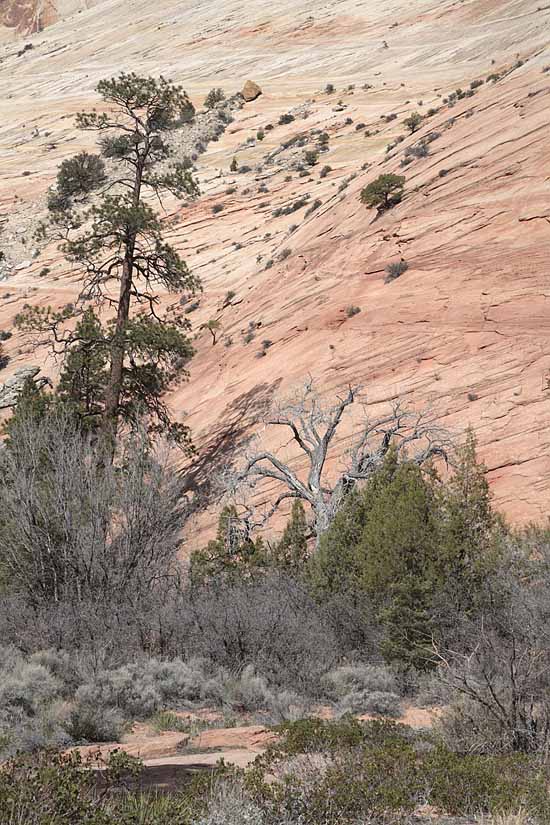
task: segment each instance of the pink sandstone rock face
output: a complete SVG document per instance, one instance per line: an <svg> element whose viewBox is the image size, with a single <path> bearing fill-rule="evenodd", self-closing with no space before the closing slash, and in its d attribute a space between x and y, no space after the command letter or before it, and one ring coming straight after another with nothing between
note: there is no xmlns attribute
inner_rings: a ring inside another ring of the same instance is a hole
<svg viewBox="0 0 550 825"><path fill-rule="evenodd" d="M83 11L103 0L0 0L0 40L9 40L16 36L28 36L42 31L66 16Z"/></svg>
<svg viewBox="0 0 550 825"><path fill-rule="evenodd" d="M429 405L458 437L470 424L476 432L498 508L517 524L546 518L550 483L550 194L548 133L550 104L549 8L536 8L531 0L480 0L468 3L434 0L388 4L384 0L292 3L251 0L244 24L237 1L197 3L185 11L173 0L133 3L131 20L122 0L109 0L70 16L31 38L34 48L17 58L18 43L5 46L0 55L0 147L3 157L0 199L1 243L11 265L0 282L0 329L9 329L25 302L59 305L75 297L78 280L53 245L37 249L31 238L59 161L91 144L91 136L74 130L74 112L97 103L93 90L98 80L121 69L169 76L184 85L199 109L212 85L234 94L251 75L262 85L263 95L250 107L243 107L220 140L210 144L197 163L202 196L187 209L168 201L165 219L169 237L205 285L199 308L190 316L197 334L190 383L180 385L169 398L175 414L190 423L200 455L192 480L202 483L257 429L271 448L278 442L258 424L267 408L311 375L327 398L349 383L363 383L374 409L399 396L416 406ZM406 175L403 203L379 217L359 203L360 189L383 171ZM330 149L305 178L289 168L302 148L278 151L282 143L301 133L315 143L314 129L328 132ZM12 361L0 374L2 382L24 365L43 363L43 373L54 378L58 366L15 334L4 346ZM449 107L441 102L453 91L496 72L505 74ZM405 150L432 132L440 133L429 145L430 154L401 167ZM385 147L407 131L401 123L414 110L424 113L439 109L386 154ZM272 212L306 195L320 207L275 217ZM386 264L404 257L410 269L392 283L384 283ZM218 344L200 325L213 317L221 322ZM228 170L233 157L253 171L234 175ZM290 111L296 120L278 126L279 116ZM255 140L256 132L270 123L264 141ZM210 513L197 526L209 529L214 519ZM325 163L333 169L323 178L318 174ZM212 206L220 202L225 210L213 216ZM256 337L244 343L250 323ZM337 89L331 96L324 91L330 81ZM348 318L349 304L362 310ZM273 344L259 357L264 339Z"/></svg>

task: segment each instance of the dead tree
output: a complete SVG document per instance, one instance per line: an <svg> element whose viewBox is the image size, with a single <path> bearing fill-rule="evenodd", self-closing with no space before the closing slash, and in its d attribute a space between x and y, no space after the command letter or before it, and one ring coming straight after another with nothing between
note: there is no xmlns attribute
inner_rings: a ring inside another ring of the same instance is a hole
<svg viewBox="0 0 550 825"><path fill-rule="evenodd" d="M308 382L298 398L277 409L266 421L267 426L287 428L291 435L291 440L306 460L306 473L296 472L284 461L272 452L260 451L249 455L244 465L232 478L230 488L233 493L247 488L247 499L252 490L265 479L279 482L282 489L267 510L260 518L248 507L243 519L251 529L263 526L274 514L284 502L290 499L300 499L309 505L311 516L310 529L317 542L330 525L348 493L360 482L365 481L381 466L390 448L395 449L399 457L421 465L434 456L445 456L449 437L426 411L418 412L408 409L399 400L392 403L387 414L371 419L359 386L351 387L330 406L323 404L312 382ZM352 438L350 448L345 452L346 466L332 485L327 478L326 465L331 448L335 448L337 431L348 408L358 401L363 401L364 414L359 431Z"/></svg>

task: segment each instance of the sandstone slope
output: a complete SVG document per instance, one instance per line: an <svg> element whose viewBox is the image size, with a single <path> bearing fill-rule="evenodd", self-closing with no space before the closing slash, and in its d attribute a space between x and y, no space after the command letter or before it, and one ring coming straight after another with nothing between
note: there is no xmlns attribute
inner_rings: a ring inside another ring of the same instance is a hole
<svg viewBox="0 0 550 825"><path fill-rule="evenodd" d="M0 55L1 152L0 217L5 226L0 241L9 263L0 286L0 328L8 330L25 301L60 304L74 296L78 282L52 245L33 254L32 230L59 162L91 141L74 130L73 114L97 102L92 88L100 78L122 69L166 75L184 84L197 106L213 84L236 92L249 77L261 85L265 94L244 106L220 140L209 144L197 162L203 196L188 208L167 204L167 232L204 283L204 294L192 318L195 330L212 317L221 321L221 340L214 347L209 332L198 333L190 383L179 387L170 399L177 415L187 414L203 459L193 482L207 480L212 462L230 460L271 403L312 374L327 397L349 382L363 383L374 406L401 395L415 405L430 404L448 427L459 433L470 423L477 433L498 506L517 523L545 517L550 483L549 416L550 370L548 263L550 248L550 197L548 125L550 109L550 50L546 47L550 8L530 0L416 1L393 0L277 2L216 2L186 3L106 0L80 12L68 7L69 16L27 39L7 44ZM383 171L402 172L408 180L402 204L379 218L358 203L359 189ZM298 133L313 145L315 128L328 131L331 143L308 178L290 169L302 149L277 150ZM1 375L3 381L24 365L37 363L53 378L57 365L14 335L4 347L12 359ZM406 131L401 122L414 109L424 113L438 107L417 133L386 153L386 146ZM450 108L441 101L453 90L496 72L504 74ZM405 149L433 131L441 134L430 145L430 154L400 169ZM305 193L322 204L306 217L307 206L289 215L272 215ZM384 266L403 256L410 269L396 281L384 284ZM252 171L231 175L228 164L235 155ZM297 118L290 124L277 126L280 115L291 110ZM275 125L262 142L254 137L267 123ZM318 172L326 162L333 170L321 180ZM254 339L244 342L250 323L256 327ZM327 81L336 85L334 96L323 93ZM350 318L345 311L350 304L362 310ZM264 356L258 357L264 339L272 342ZM214 216L215 203L225 208Z"/></svg>

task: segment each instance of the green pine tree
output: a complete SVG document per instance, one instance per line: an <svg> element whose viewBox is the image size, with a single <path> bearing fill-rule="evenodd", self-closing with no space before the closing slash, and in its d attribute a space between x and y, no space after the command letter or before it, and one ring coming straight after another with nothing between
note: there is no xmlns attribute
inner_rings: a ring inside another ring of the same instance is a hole
<svg viewBox="0 0 550 825"><path fill-rule="evenodd" d="M151 206L148 195L160 196L167 191L179 198L194 198L199 192L187 162L169 161L174 152L165 134L194 118L194 107L182 88L163 78L140 77L134 73L124 73L99 83L96 90L106 104L106 110L78 114L77 127L98 133L101 153L111 161L111 180L96 194L96 202L85 215L74 213L70 201L51 212L54 231L64 239L62 249L68 260L82 272L82 289L75 305L59 311L27 306L15 321L23 331L42 334L48 331L56 343L63 342L69 355L80 342L66 332L67 319L79 317L84 301L91 299L113 310L114 318L109 331L108 374L103 393L101 425L114 458L119 422L125 419L135 424L137 415L150 419L152 429L164 431L191 450L188 427L172 422L161 395L173 379L188 376L184 368L193 351L188 337L189 321L178 302L164 314L159 310L157 292L193 294L200 285L176 250L164 240L162 222ZM73 376L75 356L69 371Z"/></svg>
<svg viewBox="0 0 550 825"><path fill-rule="evenodd" d="M244 576L249 576L266 565L266 552L262 539L254 540L243 534L241 527L242 523L234 506L230 505L223 508L219 518L216 539L210 541L204 549L194 551L191 555L189 573L192 584L199 585L221 577L226 578L236 574L240 578Z"/></svg>
<svg viewBox="0 0 550 825"><path fill-rule="evenodd" d="M26 378L22 388L17 403L11 416L4 425L4 431L7 436L6 443L9 448L10 441L16 436L18 427L29 421L37 423L43 420L48 413L52 410L54 403L54 399L51 393L46 390L45 387L37 385L31 376Z"/></svg>
<svg viewBox="0 0 550 825"><path fill-rule="evenodd" d="M293 503L290 518L280 540L273 549L270 555L270 563L278 568L297 572L301 572L305 567L308 556L308 538L310 534L304 507L301 500L295 499Z"/></svg>
<svg viewBox="0 0 550 825"><path fill-rule="evenodd" d="M109 343L106 339L104 330L98 317L92 309L88 308L77 323L74 333L74 341L66 356L57 388L57 395L62 402L72 407L77 415L92 426L98 423L103 410L103 401L108 375Z"/></svg>
<svg viewBox="0 0 550 825"><path fill-rule="evenodd" d="M453 624L453 615L450 611L452 606L455 616L473 610L482 591L485 578L498 562L499 552L499 539L501 522L492 510L490 489L486 476L486 467L477 460L475 434L469 429L464 444L457 450L457 459L454 471L446 484L440 486L438 503L440 524L440 577L444 582L441 604L449 615L449 625Z"/></svg>
<svg viewBox="0 0 550 825"><path fill-rule="evenodd" d="M432 474L411 463L398 463L396 450L390 450L382 466L359 493L352 494L323 538L317 558L313 560L312 576L318 594L333 595L337 592L348 593L350 598L365 594L378 617L384 636L382 650L387 659L407 666L426 667L428 644L432 633L430 615L432 593L437 584L438 571L436 561L438 549L437 504Z"/></svg>
<svg viewBox="0 0 550 825"><path fill-rule="evenodd" d="M360 491L352 493L321 540L320 550L309 564L311 587L319 599L330 598L338 594L360 601L366 595L376 613L383 632L382 651L386 658L407 667L430 667L432 637L452 640L457 618L475 610L485 596L484 582L499 560L500 522L491 509L491 498L484 466L477 461L475 439L470 431L463 447L459 449L455 470L448 480L442 483L432 467L421 468L410 462L399 463L395 451L390 450L383 465Z"/></svg>

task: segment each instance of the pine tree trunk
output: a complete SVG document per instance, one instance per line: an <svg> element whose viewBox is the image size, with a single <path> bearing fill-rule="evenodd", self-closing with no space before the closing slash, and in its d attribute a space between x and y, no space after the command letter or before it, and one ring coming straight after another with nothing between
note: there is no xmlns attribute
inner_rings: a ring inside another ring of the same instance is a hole
<svg viewBox="0 0 550 825"><path fill-rule="evenodd" d="M103 428L108 442L111 461L113 460L116 447L116 440L123 380L124 361L126 353L126 328L129 317L134 267L134 260L137 232L133 230L127 234L125 242L125 252L122 270L115 330L111 346L110 355L111 360L109 378L104 397ZM133 206L137 208L140 202L143 174L149 148L148 142L146 142L145 149L137 166L132 198Z"/></svg>
<svg viewBox="0 0 550 825"><path fill-rule="evenodd" d="M112 445L113 451L116 439L120 401L122 386L125 351L125 342L126 326L129 316L132 281L132 262L128 252L124 261L120 289L115 331L111 347L110 356L111 361L109 379L105 393L104 411L103 415L105 433Z"/></svg>

